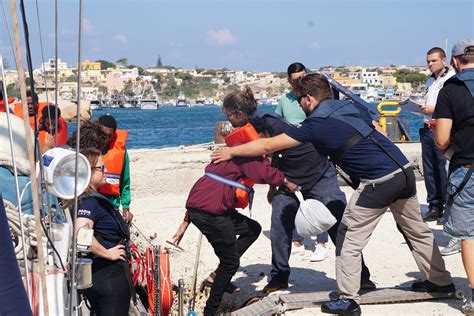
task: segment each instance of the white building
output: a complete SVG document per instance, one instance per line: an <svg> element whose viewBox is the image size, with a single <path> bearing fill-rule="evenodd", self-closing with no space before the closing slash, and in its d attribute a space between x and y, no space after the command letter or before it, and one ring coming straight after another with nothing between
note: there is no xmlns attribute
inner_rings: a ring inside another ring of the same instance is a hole
<svg viewBox="0 0 474 316"><path fill-rule="evenodd" d="M379 85L381 82L379 77L378 72L370 72L363 70L362 71L360 74L360 80L364 83L366 83L370 85Z"/></svg>
<svg viewBox="0 0 474 316"><path fill-rule="evenodd" d="M54 58L50 58L47 62L42 63L41 70L43 70L43 68L46 72L55 71L56 64ZM64 70L68 69L67 64L66 62L61 62L61 61L58 57L58 70Z"/></svg>

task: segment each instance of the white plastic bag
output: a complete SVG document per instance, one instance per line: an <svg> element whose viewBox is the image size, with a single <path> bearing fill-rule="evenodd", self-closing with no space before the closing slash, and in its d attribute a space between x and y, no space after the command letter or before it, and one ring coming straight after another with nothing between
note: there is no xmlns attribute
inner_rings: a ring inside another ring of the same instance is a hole
<svg viewBox="0 0 474 316"><path fill-rule="evenodd" d="M308 238L312 236L315 236L330 229L336 222L336 218L331 213L325 205L319 201L314 199L310 199L304 200L301 191L294 192L300 203L300 205L295 218L295 225L297 232L300 236Z"/></svg>

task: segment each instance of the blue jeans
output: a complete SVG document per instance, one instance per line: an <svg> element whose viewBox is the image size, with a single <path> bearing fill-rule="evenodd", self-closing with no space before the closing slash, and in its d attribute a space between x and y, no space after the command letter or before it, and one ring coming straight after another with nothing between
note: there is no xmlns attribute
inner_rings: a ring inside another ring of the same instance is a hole
<svg viewBox="0 0 474 316"><path fill-rule="evenodd" d="M425 186L427 191L427 203L431 206L438 206L442 210L446 200L446 187L447 183L446 160L442 155L442 151L435 145L433 132L426 126L419 131L422 151L423 170Z"/></svg>
<svg viewBox="0 0 474 316"><path fill-rule="evenodd" d="M444 216L445 221L444 226L444 230L449 236L463 240L468 239L474 239L474 174L473 174L462 189L454 198L452 205L447 204ZM449 182L447 190L449 194L453 194L463 180L468 170L467 167L462 166L454 169L451 173L448 182Z"/></svg>
<svg viewBox="0 0 474 316"><path fill-rule="evenodd" d="M293 231L295 227L294 221L299 205L298 200L294 194L289 193L280 187L273 199L272 204L271 230L270 235L272 251L272 263L271 278L277 277L280 282L288 282L290 271L289 261ZM331 212L338 221L328 232L330 237L334 244L336 244L337 231L346 206L346 201L345 194L340 190L335 169L332 165L310 191L302 191L304 199L316 199L322 202ZM369 280L370 274L368 269L362 261L362 275L361 279L365 281Z"/></svg>
<svg viewBox="0 0 474 316"><path fill-rule="evenodd" d="M327 243L328 241L328 233L326 232L324 232L316 236L316 242L319 243ZM294 231L293 229L292 240L293 241L301 241L301 243L304 239L304 237L298 235L296 228Z"/></svg>

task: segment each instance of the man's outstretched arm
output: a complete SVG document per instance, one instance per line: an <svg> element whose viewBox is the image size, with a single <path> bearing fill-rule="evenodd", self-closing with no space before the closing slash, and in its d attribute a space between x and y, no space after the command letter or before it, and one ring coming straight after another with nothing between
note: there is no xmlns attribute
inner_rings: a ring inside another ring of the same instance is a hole
<svg viewBox="0 0 474 316"><path fill-rule="evenodd" d="M218 149L211 154L211 159L216 163L229 160L236 156L241 156L252 157L259 156L295 146L302 144L299 142L285 134L281 134L274 137L268 138L262 138L242 145L231 147L226 147Z"/></svg>

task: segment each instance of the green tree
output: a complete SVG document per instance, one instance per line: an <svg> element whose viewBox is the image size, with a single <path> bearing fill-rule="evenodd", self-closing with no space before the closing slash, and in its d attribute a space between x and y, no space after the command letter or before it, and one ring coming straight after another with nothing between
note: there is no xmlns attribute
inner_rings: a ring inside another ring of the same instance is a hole
<svg viewBox="0 0 474 316"><path fill-rule="evenodd" d="M407 69L400 69L395 72L393 76L397 78L397 82L404 83L410 83L415 86L418 86L425 83L428 80L429 76L427 75L416 72L411 71Z"/></svg>
<svg viewBox="0 0 474 316"><path fill-rule="evenodd" d="M106 86L100 85L98 88L99 93L104 97L106 97L108 94L108 88Z"/></svg>
<svg viewBox="0 0 474 316"><path fill-rule="evenodd" d="M116 63L117 64L124 67L128 65L128 59L126 58L121 58L117 60Z"/></svg>
<svg viewBox="0 0 474 316"><path fill-rule="evenodd" d="M159 53L156 65L157 68L161 68L163 67L162 58L161 60L161 56Z"/></svg>
<svg viewBox="0 0 474 316"><path fill-rule="evenodd" d="M116 65L114 63L104 60L98 60L95 62L100 62L101 66L101 69L104 70L110 68L116 68Z"/></svg>
<svg viewBox="0 0 474 316"><path fill-rule="evenodd" d="M12 83L8 85L7 86L7 93L9 98L20 98L20 92L19 85L15 84L17 83Z"/></svg>

